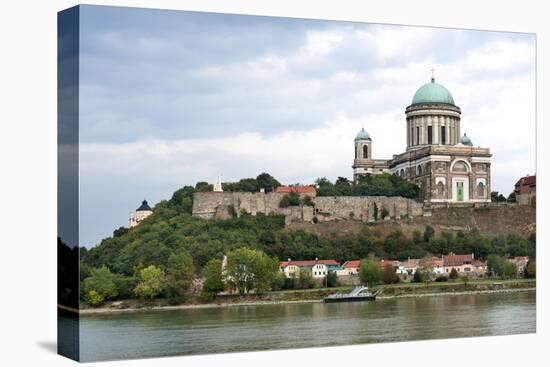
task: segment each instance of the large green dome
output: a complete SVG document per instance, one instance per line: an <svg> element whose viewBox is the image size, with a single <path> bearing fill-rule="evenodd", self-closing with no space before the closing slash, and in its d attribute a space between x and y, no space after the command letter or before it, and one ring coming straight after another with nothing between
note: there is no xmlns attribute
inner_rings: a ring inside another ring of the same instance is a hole
<svg viewBox="0 0 550 367"><path fill-rule="evenodd" d="M419 104L424 103L436 103L449 104L454 105L454 100L451 94L444 86L434 81L436 80L432 78L431 82L424 85L417 90L413 98L411 105Z"/></svg>

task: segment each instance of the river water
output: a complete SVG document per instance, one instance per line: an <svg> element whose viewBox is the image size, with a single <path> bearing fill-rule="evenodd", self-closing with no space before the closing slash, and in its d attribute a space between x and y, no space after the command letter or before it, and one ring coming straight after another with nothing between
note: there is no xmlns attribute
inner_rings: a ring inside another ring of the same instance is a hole
<svg viewBox="0 0 550 367"><path fill-rule="evenodd" d="M535 291L524 292L390 299L380 299L374 302L344 303L329 304L317 303L227 307L221 308L131 312L107 314L83 315L80 320L80 355L82 361L90 361L260 350L327 346L462 337L532 333L536 331Z"/></svg>

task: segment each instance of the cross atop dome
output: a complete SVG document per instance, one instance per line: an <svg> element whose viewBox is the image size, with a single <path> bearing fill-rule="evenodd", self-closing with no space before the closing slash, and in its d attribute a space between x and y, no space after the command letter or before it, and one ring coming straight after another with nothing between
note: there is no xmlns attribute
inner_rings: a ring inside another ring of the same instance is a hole
<svg viewBox="0 0 550 367"><path fill-rule="evenodd" d="M429 70L431 70L431 82L434 83L435 81L435 73L436 69L432 67L433 68Z"/></svg>

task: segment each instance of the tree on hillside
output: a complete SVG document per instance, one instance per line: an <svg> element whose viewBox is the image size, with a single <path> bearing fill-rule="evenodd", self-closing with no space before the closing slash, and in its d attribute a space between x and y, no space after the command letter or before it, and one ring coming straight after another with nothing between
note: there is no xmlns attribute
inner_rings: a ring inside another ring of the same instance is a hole
<svg viewBox="0 0 550 367"><path fill-rule="evenodd" d="M359 270L359 277L362 283L370 285L374 285L380 282L381 270L379 262L377 258L376 259L372 253L367 258L362 261Z"/></svg>
<svg viewBox="0 0 550 367"><path fill-rule="evenodd" d="M334 186L327 178L323 177L324 178L319 178L315 181L317 193L317 196L335 196L336 194L336 190Z"/></svg>
<svg viewBox="0 0 550 367"><path fill-rule="evenodd" d="M285 194L282 198L279 204L280 207L283 208L290 206L298 206L301 204L300 195L295 192L290 192L289 194Z"/></svg>
<svg viewBox="0 0 550 367"><path fill-rule="evenodd" d="M258 293L263 293L269 289L273 279L278 274L278 260L270 257L261 251L245 247L227 252L227 275L228 283L242 295L247 294L251 291Z"/></svg>
<svg viewBox="0 0 550 367"><path fill-rule="evenodd" d="M127 233L129 229L125 227L121 226L113 231L113 237L119 237Z"/></svg>
<svg viewBox="0 0 550 367"><path fill-rule="evenodd" d="M224 290L224 284L222 276L222 261L218 259L212 259L207 263L203 269L202 274L204 280L202 293L203 297L207 298L211 298Z"/></svg>
<svg viewBox="0 0 550 367"><path fill-rule="evenodd" d="M185 186L179 189L174 192L171 198L168 202L168 207L175 209L179 212L191 214L192 213L193 199L193 194L198 191L195 187L189 186Z"/></svg>
<svg viewBox="0 0 550 367"><path fill-rule="evenodd" d="M337 196L351 196L352 194L352 182L348 179L344 177L338 177L334 185L336 192Z"/></svg>
<svg viewBox="0 0 550 367"><path fill-rule="evenodd" d="M238 185L238 190L236 191L249 192L258 192L259 190L258 184L255 178L246 178L244 179L239 180Z"/></svg>
<svg viewBox="0 0 550 367"><path fill-rule="evenodd" d="M494 191L492 192L491 193L491 201L494 202L506 202L506 198L501 194L498 193L500 192Z"/></svg>
<svg viewBox="0 0 550 367"><path fill-rule="evenodd" d="M166 279L165 272L159 268L154 265L150 265L139 272L139 282L135 288L134 293L138 296L142 298L147 298L152 299L156 297L161 294L165 287Z"/></svg>
<svg viewBox="0 0 550 367"><path fill-rule="evenodd" d="M434 237L435 231L433 227L429 225L426 225L425 228L423 237L425 242L430 242L430 240Z"/></svg>
<svg viewBox="0 0 550 367"><path fill-rule="evenodd" d="M196 191L201 192L208 192L213 191L213 185L205 181L199 181L201 182L197 182L195 186Z"/></svg>
<svg viewBox="0 0 550 367"><path fill-rule="evenodd" d="M400 196L410 198L418 198L419 194L419 186L408 182L402 178L388 173L373 175L367 175L360 177L357 182L353 182L346 178L339 176L333 185L327 178L320 178L316 180L317 192L317 196Z"/></svg>
<svg viewBox="0 0 550 367"><path fill-rule="evenodd" d="M274 191L277 187L281 186L280 182L278 181L272 176L268 173L263 172L265 173L262 173L256 177L257 186L261 189L261 188L265 189L265 192L270 192Z"/></svg>
<svg viewBox="0 0 550 367"><path fill-rule="evenodd" d="M313 200L310 195L305 195L302 201L301 202L303 206L312 206L314 205Z"/></svg>
<svg viewBox="0 0 550 367"><path fill-rule="evenodd" d="M91 276L87 277L82 284L82 288L85 298L90 304L95 305L101 304L106 300L111 299L117 296L118 292L115 280L116 276L104 265L102 267L91 270Z"/></svg>
<svg viewBox="0 0 550 367"><path fill-rule="evenodd" d="M167 289L169 294L173 296L183 296L186 291L190 288L195 277L195 269L192 258L184 247L179 249L168 258L168 263L166 272L167 278Z"/></svg>

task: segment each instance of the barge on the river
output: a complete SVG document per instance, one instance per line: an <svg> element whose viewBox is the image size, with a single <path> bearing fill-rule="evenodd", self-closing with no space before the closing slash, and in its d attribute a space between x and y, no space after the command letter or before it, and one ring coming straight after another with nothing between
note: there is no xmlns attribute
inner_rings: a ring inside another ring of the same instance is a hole
<svg viewBox="0 0 550 367"><path fill-rule="evenodd" d="M328 296L324 298L324 303L348 302L371 301L375 301L376 297L380 290L380 289L373 293L368 291L368 287L362 285L354 288L351 292L346 294L338 293L333 294Z"/></svg>

